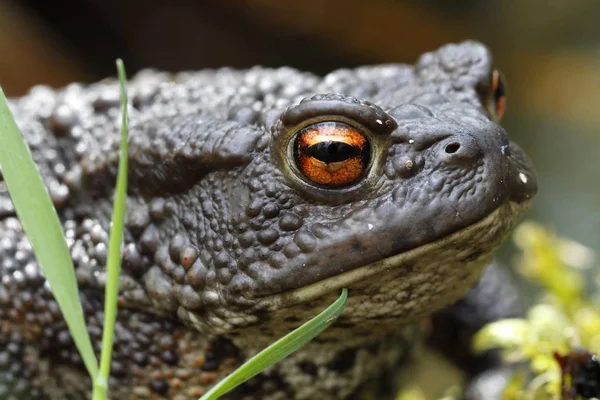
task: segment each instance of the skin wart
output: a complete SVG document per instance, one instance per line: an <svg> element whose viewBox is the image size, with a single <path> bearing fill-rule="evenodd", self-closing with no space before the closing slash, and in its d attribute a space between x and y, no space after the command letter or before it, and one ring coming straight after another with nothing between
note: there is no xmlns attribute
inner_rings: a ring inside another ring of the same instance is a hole
<svg viewBox="0 0 600 400"><path fill-rule="evenodd" d="M144 70L130 82L130 185L117 327L110 385L113 399L195 399L260 349L315 315L348 287L350 295L343 316L319 338L283 362L229 394L230 399L342 399L355 397L364 385L409 362L411 345L422 336L416 323L462 298L478 281L492 254L528 206L536 190L536 177L529 159L499 125L497 79L489 51L477 42L463 42L424 54L415 65L386 65L337 70L322 78L288 68L204 71L174 75ZM87 323L96 350L100 349L106 254L112 195L118 157L119 103L117 82L110 80L87 86L73 84L57 91L37 86L27 95L10 103L56 205L74 261ZM81 399L89 397L90 384L59 311L20 226L0 176L0 398ZM336 146L354 156L352 167L361 169L333 185L311 181L298 161L300 156L319 166L311 157L328 157L329 142L298 156L295 144L299 132L333 122L360 136L360 159L350 147Z"/></svg>

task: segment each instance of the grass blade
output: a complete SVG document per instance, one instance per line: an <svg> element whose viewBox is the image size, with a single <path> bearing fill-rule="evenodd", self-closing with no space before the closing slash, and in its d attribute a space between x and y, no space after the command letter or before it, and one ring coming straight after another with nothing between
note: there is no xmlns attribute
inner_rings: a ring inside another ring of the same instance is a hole
<svg viewBox="0 0 600 400"><path fill-rule="evenodd" d="M31 244L36 257L50 286L89 374L93 378L97 374L98 366L89 335L86 328L80 301L75 272L70 253L65 241L61 225L55 209L26 144L9 109L7 99L0 88L0 166L13 203L24 230Z"/></svg>
<svg viewBox="0 0 600 400"><path fill-rule="evenodd" d="M213 400L233 389L286 357L302 347L328 327L338 318L344 308L347 297L347 289L344 288L339 298L325 310L315 317L303 325L272 344L249 360L207 392L200 400Z"/></svg>
<svg viewBox="0 0 600 400"><path fill-rule="evenodd" d="M95 378L93 400L102 400L106 398L111 363L114 331L117 312L117 304L119 284L119 278L121 267L121 250L123 239L123 228L125 215L127 187L128 161L128 133L126 75L124 65L121 59L117 59L116 63L120 84L122 117L120 155L117 180L108 250L107 276L108 275L105 293L105 306L100 367L100 374Z"/></svg>

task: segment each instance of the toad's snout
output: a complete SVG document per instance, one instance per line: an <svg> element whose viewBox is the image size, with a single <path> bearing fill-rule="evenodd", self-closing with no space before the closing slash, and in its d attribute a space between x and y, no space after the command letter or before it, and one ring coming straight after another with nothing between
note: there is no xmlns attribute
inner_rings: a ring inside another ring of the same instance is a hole
<svg viewBox="0 0 600 400"><path fill-rule="evenodd" d="M532 162L522 149L515 143L511 142L506 156L510 161L509 165L510 169L508 176L507 181L511 195L511 200L519 203L530 200L537 192L538 188L537 176Z"/></svg>

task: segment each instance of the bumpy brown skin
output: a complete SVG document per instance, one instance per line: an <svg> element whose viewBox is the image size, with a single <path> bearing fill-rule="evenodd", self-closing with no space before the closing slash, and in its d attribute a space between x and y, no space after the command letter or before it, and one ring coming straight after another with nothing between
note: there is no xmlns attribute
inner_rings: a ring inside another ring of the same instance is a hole
<svg viewBox="0 0 600 400"><path fill-rule="evenodd" d="M536 190L535 176L529 161L486 111L493 63L485 47L470 41L423 55L416 66L390 65L336 71L322 78L288 68L205 71L172 75L147 70L131 81L130 187L120 303L111 384L113 399L195 398L259 349L318 312L337 296L341 287L350 287L350 297L342 318L318 340L229 396L236 399L350 398L367 382L398 366L418 332L412 323L458 300L475 284L491 253L518 219ZM76 267L90 334L99 350L108 229L117 158L119 116L118 85L112 80L85 87L75 84L56 92L40 86L10 103L57 206ZM0 398L86 398L91 388L63 321L16 218L4 182L0 183ZM372 161L363 178L352 187L331 189L313 185L299 174L288 146L297 131L308 123L331 120L347 122L367 135L373 150Z"/></svg>

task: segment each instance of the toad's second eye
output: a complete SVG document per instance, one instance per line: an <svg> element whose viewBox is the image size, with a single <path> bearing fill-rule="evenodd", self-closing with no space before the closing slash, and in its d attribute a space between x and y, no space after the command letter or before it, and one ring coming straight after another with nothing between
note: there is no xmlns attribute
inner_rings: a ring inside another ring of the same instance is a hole
<svg viewBox="0 0 600 400"><path fill-rule="evenodd" d="M492 71L491 93L491 97L489 106L490 110L496 121L500 121L504 114L506 107L506 88L502 74L497 70Z"/></svg>
<svg viewBox="0 0 600 400"><path fill-rule="evenodd" d="M349 185L362 177L369 166L371 154L369 141L365 135L350 125L340 122L329 121L312 124L306 127L297 133L294 144L294 157L297 168L310 182L327 187L337 187Z"/></svg>

